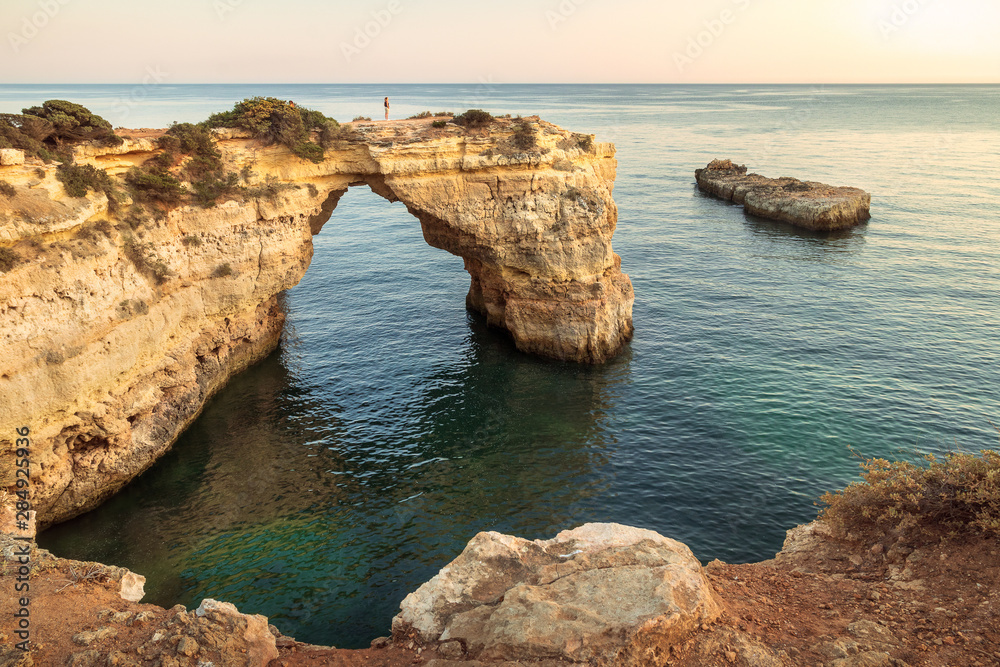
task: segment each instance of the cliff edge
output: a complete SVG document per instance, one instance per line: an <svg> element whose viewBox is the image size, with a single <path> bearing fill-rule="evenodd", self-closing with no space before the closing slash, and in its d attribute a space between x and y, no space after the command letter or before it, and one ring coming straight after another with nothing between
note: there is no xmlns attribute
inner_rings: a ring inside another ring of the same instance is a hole
<svg viewBox="0 0 1000 667"><path fill-rule="evenodd" d="M243 614L230 605L207 599L191 612L178 605L169 610L123 597L118 580L122 569L55 558L43 550L31 547L31 654L14 649L17 603L13 596L0 596L0 664L143 665L147 664L294 667L400 667L423 664L432 667L599 665L613 666L740 667L979 667L1000 661L1000 638L994 617L1000 574L996 539L964 538L955 542L914 544L887 536L877 541L836 538L822 521L791 529L782 550L773 560L748 564L713 562L702 568L684 545L647 530L593 523L540 542L493 533L476 535L463 553L404 601L390 637L376 639L369 650L347 650L303 644L285 636L263 617ZM18 543L0 533L0 584L12 590L17 570Z"/></svg>

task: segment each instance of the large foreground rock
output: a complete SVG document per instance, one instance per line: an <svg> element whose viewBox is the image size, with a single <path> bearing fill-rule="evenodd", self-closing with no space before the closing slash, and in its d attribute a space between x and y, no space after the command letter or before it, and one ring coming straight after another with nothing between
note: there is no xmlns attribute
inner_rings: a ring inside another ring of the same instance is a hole
<svg viewBox="0 0 1000 667"><path fill-rule="evenodd" d="M168 655L178 667L213 664L217 667L264 667L278 656L275 637L268 628L268 618L260 615L241 614L233 604L205 599L195 611L172 610L177 613L149 642L138 649L138 653L148 661L158 659L168 665Z"/></svg>
<svg viewBox="0 0 1000 667"><path fill-rule="evenodd" d="M805 182L789 177L774 179L747 172L746 166L733 164L731 160L714 160L704 169L697 169L695 175L699 189L722 199L744 205L746 212L761 217L785 222L812 230L829 231L852 227L870 219L870 195L865 191L851 187L835 187L816 182Z"/></svg>
<svg viewBox="0 0 1000 667"><path fill-rule="evenodd" d="M603 665L664 665L671 646L681 643L695 628L720 616L720 606L698 562L686 545L648 530L613 524L588 524L545 541L530 541L493 532L479 533L456 559L403 601L400 614L393 621L393 637L398 641L412 639L422 643L437 643L448 653L460 653L463 658L484 661L520 660L525 661L564 660Z"/></svg>

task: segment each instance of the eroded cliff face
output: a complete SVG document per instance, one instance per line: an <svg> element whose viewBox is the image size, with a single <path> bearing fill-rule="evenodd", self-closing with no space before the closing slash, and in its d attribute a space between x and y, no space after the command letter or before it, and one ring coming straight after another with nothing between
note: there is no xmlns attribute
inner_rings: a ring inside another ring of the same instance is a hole
<svg viewBox="0 0 1000 667"><path fill-rule="evenodd" d="M0 165L0 177L15 187L15 196L0 199L0 245L21 257L0 279L0 450L12 448L15 427L29 426L33 436L34 504L43 525L70 518L99 504L155 461L200 412L206 400L232 376L269 353L278 344L284 320L280 294L300 281L312 259L312 236L321 230L349 185L366 185L389 201L402 201L420 223L427 243L463 257L472 281L466 303L509 332L520 350L556 359L597 364L617 354L632 335L632 287L610 245L618 214L612 196L616 164L613 147L531 117L537 143L529 150L515 148L513 123L500 120L488 130L431 127L431 120L355 125L319 165L294 157L282 146L265 146L233 130L218 133L226 169L247 174L262 187L211 208L181 206L142 221L109 212L104 194L68 198L51 165ZM130 139L117 148L78 147L75 160L118 175L157 154L151 139Z"/></svg>

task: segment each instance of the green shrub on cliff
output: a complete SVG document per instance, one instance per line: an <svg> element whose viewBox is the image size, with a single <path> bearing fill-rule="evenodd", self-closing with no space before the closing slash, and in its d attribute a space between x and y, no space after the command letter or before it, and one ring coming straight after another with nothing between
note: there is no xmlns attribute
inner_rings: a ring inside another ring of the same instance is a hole
<svg viewBox="0 0 1000 667"><path fill-rule="evenodd" d="M0 181L0 196L8 198L15 196L16 192L15 188L11 184L6 181Z"/></svg>
<svg viewBox="0 0 1000 667"><path fill-rule="evenodd" d="M453 118L453 122L461 126L475 129L485 127L494 121L494 117L488 112L478 109L470 109L464 113Z"/></svg>
<svg viewBox="0 0 1000 667"><path fill-rule="evenodd" d="M285 145L297 156L316 162L322 162L324 155L323 147L327 145L336 137L340 125L333 119L327 117L320 112L297 106L290 102L271 97L256 97L246 99L236 104L232 110L215 114L202 124L205 128L234 127L249 131L256 138L271 144L278 143ZM313 131L318 132L318 143L312 142L311 135Z"/></svg>
<svg viewBox="0 0 1000 667"><path fill-rule="evenodd" d="M47 160L52 154L42 141L35 138L25 127L26 120L29 127L32 120L40 120L27 118L23 116L10 114L0 114L0 148L16 148L25 151L26 157L42 157Z"/></svg>
<svg viewBox="0 0 1000 667"><path fill-rule="evenodd" d="M56 171L56 178L62 182L68 195L72 197L85 197L89 191L104 192L109 199L109 208L114 209L118 201L118 193L115 185L108 173L91 165L77 165L70 162L63 162Z"/></svg>
<svg viewBox="0 0 1000 667"><path fill-rule="evenodd" d="M325 154L323 146L315 143L307 142L302 142L290 147L291 151L297 156L303 159L309 160L315 163L319 163L323 161Z"/></svg>
<svg viewBox="0 0 1000 667"><path fill-rule="evenodd" d="M207 127L188 123L175 123L156 141L163 152L148 161L140 168L134 168L124 178L139 202L172 205L179 204L190 194L199 205L206 208L214 206L220 197L237 191L238 176L234 173L225 173L221 153L218 149L213 135ZM180 180L172 171L181 160L181 156L190 156L184 164L181 175L192 185L190 191L183 186Z"/></svg>
<svg viewBox="0 0 1000 667"><path fill-rule="evenodd" d="M222 176L223 165L221 159L221 154L211 133L208 129L189 123L174 124L168 130L166 134L158 139L158 145L165 150L160 157L167 155L171 156L175 153L192 156L184 166L184 173L192 183L213 176L217 178Z"/></svg>
<svg viewBox="0 0 1000 667"><path fill-rule="evenodd" d="M454 114L450 112L439 112L433 113L429 111L424 111L417 114L411 116L407 118L407 120L422 119L439 117L443 117L454 116Z"/></svg>
<svg viewBox="0 0 1000 667"><path fill-rule="evenodd" d="M115 134L111 125L108 121L81 105L63 100L48 100L40 106L23 109L21 114L34 119L41 119L42 123L35 120L30 121L35 125L35 138L41 141L52 139L57 146L66 141L71 142L90 140L97 140L109 145L120 145L124 140Z"/></svg>
<svg viewBox="0 0 1000 667"><path fill-rule="evenodd" d="M224 177L213 172L192 183L193 194L196 202L204 208L209 208L215 205L220 197L234 194L239 191L238 181L239 177L233 171Z"/></svg>
<svg viewBox="0 0 1000 667"><path fill-rule="evenodd" d="M246 186L240 189L246 197L254 199L264 199L275 200L280 192L289 189L294 186L284 183L279 183L273 175L268 175L263 183L253 186Z"/></svg>
<svg viewBox="0 0 1000 667"><path fill-rule="evenodd" d="M162 148L186 154L209 158L221 159L221 155L216 146L215 138L207 128L189 123L175 123L167 130L167 134L158 140Z"/></svg>
<svg viewBox="0 0 1000 667"><path fill-rule="evenodd" d="M154 280L157 285L164 284L171 274L168 266L155 254L152 244L139 241L131 233L123 236L123 253L133 264L138 272Z"/></svg>
<svg viewBox="0 0 1000 667"><path fill-rule="evenodd" d="M222 176L222 166L221 161L217 158L207 157L198 155L191 158L184 166L184 174L191 183L214 176L218 178Z"/></svg>
<svg viewBox="0 0 1000 667"><path fill-rule="evenodd" d="M43 105L24 109L21 114L0 114L0 148L15 148L24 150L27 157L39 157L48 161L57 160L68 161L58 155L60 147L65 144L95 139L107 145L120 145L123 140L114 133L110 123L81 105L61 100L48 100Z"/></svg>
<svg viewBox="0 0 1000 667"><path fill-rule="evenodd" d="M179 180L166 170L148 171L144 169L133 168L125 175L125 181L137 202L150 203L156 202L171 205L180 203L188 193Z"/></svg>
<svg viewBox="0 0 1000 667"><path fill-rule="evenodd" d="M535 147L537 142L537 137L536 132L527 122L521 122L515 126L515 131L512 137L512 141L515 147L520 150L529 150Z"/></svg>
<svg viewBox="0 0 1000 667"><path fill-rule="evenodd" d="M926 454L924 465L902 462L891 462L879 458L862 460L863 482L853 483L841 491L826 494L820 499L826 506L819 517L840 532L866 535L898 530L903 533L946 534L957 535L970 533L1000 538L1000 452L984 449L977 455L966 453L948 453L941 459Z"/></svg>
<svg viewBox="0 0 1000 667"><path fill-rule="evenodd" d="M205 208L213 207L220 197L237 193L239 177L234 172L226 173L214 136L207 127L188 123L175 124L157 141L162 153L145 164L144 170L162 182L151 189L158 192L165 188L167 193L173 198L177 191L168 180L175 177L169 172L178 162L177 154L191 156L184 164L183 175L191 184L191 193L198 204ZM176 198L170 203L176 203L180 198Z"/></svg>

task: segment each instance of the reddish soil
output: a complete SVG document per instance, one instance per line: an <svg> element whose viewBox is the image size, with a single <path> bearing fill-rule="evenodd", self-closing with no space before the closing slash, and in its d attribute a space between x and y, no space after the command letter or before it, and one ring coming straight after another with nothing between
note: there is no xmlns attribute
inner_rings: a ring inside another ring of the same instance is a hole
<svg viewBox="0 0 1000 667"><path fill-rule="evenodd" d="M433 652L425 651L418 653L414 650L392 646L380 649L342 650L338 649L293 649L279 648L280 655L278 659L272 661L270 667L406 667L423 664L437 655Z"/></svg>
<svg viewBox="0 0 1000 667"><path fill-rule="evenodd" d="M710 644L706 637L723 630L733 630L776 651L785 651L789 665L829 665L842 656L832 644L841 638L890 655L896 666L956 667L1000 664L1000 626L996 617L1000 582L1000 547L996 540L978 540L922 546L907 561L884 555L884 544L863 551L841 544L814 554L796 557L794 563L725 564L715 561L705 569L728 611L719 624L702 632L677 653L677 666L755 664L751 661L735 660L725 646L716 647L711 662L699 648ZM859 631L858 621L872 621L885 629L886 634L872 642L872 635Z"/></svg>
<svg viewBox="0 0 1000 667"><path fill-rule="evenodd" d="M65 665L69 655L85 649L72 642L72 636L80 631L98 628L100 611L108 610L114 611L150 612L158 619L168 611L154 605L127 602L118 596L118 587L100 578L88 579L90 569L70 561L43 561L41 570L30 578L30 628L33 665ZM14 638L13 615L18 608L18 599L14 594L15 576L8 573L12 565L6 562L0 582L0 646L8 647L21 639ZM146 641L152 633L152 621L119 628L118 636L101 641L101 649L106 652L116 650L125 651ZM6 664L3 659L4 655L0 652L0 664Z"/></svg>

